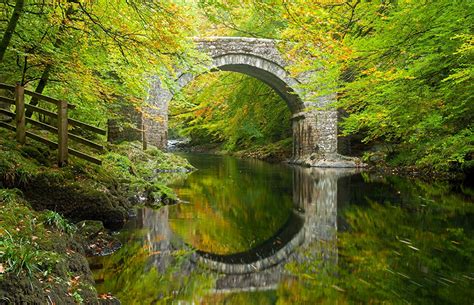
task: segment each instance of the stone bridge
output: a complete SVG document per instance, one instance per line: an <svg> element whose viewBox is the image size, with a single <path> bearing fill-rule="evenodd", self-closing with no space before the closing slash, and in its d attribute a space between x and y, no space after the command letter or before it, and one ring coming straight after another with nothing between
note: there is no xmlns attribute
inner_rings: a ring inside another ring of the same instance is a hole
<svg viewBox="0 0 474 305"><path fill-rule="evenodd" d="M335 109L323 108L335 100L335 94L318 96L317 92L311 93L306 93L301 89L301 85L308 76L298 78L291 76L287 70L288 63L279 51L276 40L235 37L210 37L195 39L198 49L208 55L211 59L203 73L211 71L231 71L245 74L257 78L270 86L284 99L292 113L293 145L292 163L321 167L356 167L360 165L357 160L338 155L338 147L337 128L338 114ZM147 103L146 113L142 122L148 142L159 147L166 147L168 126L168 106L174 95L196 77L200 74L182 71L177 78L172 89L167 87L157 79L153 80L150 87Z"/></svg>

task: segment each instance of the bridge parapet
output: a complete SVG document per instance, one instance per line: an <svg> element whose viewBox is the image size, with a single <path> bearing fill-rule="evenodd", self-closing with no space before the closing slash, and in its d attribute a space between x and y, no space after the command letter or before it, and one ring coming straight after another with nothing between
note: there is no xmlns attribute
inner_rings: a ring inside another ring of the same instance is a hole
<svg viewBox="0 0 474 305"><path fill-rule="evenodd" d="M206 52L211 58L215 58L221 56L229 54L249 54L263 58L276 64L283 68L287 66L288 63L281 54L277 47L278 41L270 39L239 37L205 37L203 38L194 38L199 50Z"/></svg>

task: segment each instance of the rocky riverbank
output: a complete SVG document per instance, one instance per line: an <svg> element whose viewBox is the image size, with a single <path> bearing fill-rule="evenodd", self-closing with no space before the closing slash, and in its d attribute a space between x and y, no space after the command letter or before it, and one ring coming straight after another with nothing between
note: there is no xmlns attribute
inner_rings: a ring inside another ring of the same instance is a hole
<svg viewBox="0 0 474 305"><path fill-rule="evenodd" d="M75 304L79 303L94 304L106 304L95 290L93 278L86 259L85 245L91 244L92 240L88 240L82 231L65 219L58 213L50 211L34 211L18 190L8 190L2 189L0 193L1 216L0 225L2 240L0 244L1 251L0 274L0 304Z"/></svg>

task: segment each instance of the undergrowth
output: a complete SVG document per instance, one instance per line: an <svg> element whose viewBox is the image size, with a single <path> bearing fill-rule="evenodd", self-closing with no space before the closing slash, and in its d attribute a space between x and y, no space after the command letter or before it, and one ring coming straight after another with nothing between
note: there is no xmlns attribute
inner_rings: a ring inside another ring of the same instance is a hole
<svg viewBox="0 0 474 305"><path fill-rule="evenodd" d="M34 211L24 199L21 191L17 189L0 189L0 304L2 300L14 304L18 302L37 303L45 303L48 298L59 304L63 302L71 295L77 300L90 301L96 299L96 292L90 283L77 283L78 279L88 277L83 268L73 267L85 265L84 258L77 253L76 242L72 235L74 225L57 213L52 211Z"/></svg>
<svg viewBox="0 0 474 305"><path fill-rule="evenodd" d="M142 192L149 200L156 201L169 198L175 199L173 192L165 186L167 179L166 175L158 174L164 172L184 172L194 169L184 158L163 152L153 146L143 152L141 143L135 142L126 142L117 145L107 144L106 153L100 156L103 163L101 167L73 157L70 159L69 166L58 168L55 164L56 152L47 150L43 145L30 140L23 146L18 145L15 141L13 133L0 129L0 153L2 157L0 161L0 187L9 188L26 188L28 184L40 179L50 184L66 184L76 182L83 188L93 190L101 190L106 193L111 189L126 198Z"/></svg>

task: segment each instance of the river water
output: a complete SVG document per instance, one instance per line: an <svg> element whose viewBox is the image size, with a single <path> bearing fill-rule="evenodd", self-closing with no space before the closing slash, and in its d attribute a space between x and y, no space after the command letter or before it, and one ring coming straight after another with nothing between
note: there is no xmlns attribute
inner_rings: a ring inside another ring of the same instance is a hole
<svg viewBox="0 0 474 305"><path fill-rule="evenodd" d="M145 208L137 210L137 214L118 235L124 246L112 255L91 260L98 291L115 295L125 304L373 304L474 304L474 218L473 189L462 185L452 186L441 183L427 183L395 177L375 176L350 170L304 168L229 157L199 154L183 155L198 169L187 177L177 176L171 185L182 201L178 204L156 210Z"/></svg>

